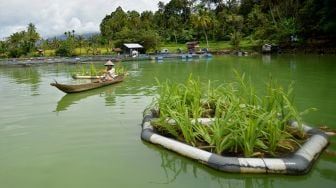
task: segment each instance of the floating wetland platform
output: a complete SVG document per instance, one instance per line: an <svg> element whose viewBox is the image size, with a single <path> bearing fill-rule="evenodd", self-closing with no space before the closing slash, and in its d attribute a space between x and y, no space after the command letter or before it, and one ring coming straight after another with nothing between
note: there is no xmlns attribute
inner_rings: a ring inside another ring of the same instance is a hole
<svg viewBox="0 0 336 188"><path fill-rule="evenodd" d="M157 119L158 110L152 109L148 109L144 111L143 119L141 137L144 140L153 144L158 145L191 159L195 160L210 167L224 172L243 173L263 173L282 174L299 175L307 173L311 168L312 165L329 142L328 136L323 132L317 129L315 129L307 125L302 125L305 132L311 135L305 143L294 153L288 157L280 158L258 158L230 157L218 155L183 143L156 133L151 124L151 121ZM207 123L214 120L203 118L197 121ZM297 122L292 122L291 126L298 129L299 127Z"/></svg>

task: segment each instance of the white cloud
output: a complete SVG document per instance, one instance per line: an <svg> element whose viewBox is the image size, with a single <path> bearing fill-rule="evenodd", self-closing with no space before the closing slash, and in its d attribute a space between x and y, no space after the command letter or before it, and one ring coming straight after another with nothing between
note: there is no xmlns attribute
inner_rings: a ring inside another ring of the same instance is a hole
<svg viewBox="0 0 336 188"><path fill-rule="evenodd" d="M15 32L21 31L25 29L29 23L33 23L36 27L38 32L44 37L49 37L57 35L60 35L66 31L74 30L78 33L97 32L99 31L99 25L104 16L111 13L113 11L120 5L125 11L130 10L135 10L140 12L146 10L150 10L154 11L157 10L157 5L160 0L75 0L72 1L68 0L12 0L8 1L4 0L0 0L0 39L6 37ZM161 0L161 1L166 3L170 0Z"/></svg>

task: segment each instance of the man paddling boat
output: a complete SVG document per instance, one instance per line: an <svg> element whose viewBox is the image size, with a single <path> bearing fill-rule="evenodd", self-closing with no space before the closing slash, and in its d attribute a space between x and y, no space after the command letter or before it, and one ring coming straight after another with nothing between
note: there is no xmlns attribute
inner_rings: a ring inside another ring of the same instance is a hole
<svg viewBox="0 0 336 188"><path fill-rule="evenodd" d="M115 71L114 64L110 59L109 61L108 61L103 65L106 66L106 69L104 77L100 80L102 81L109 81L114 80L115 77L117 77L117 75Z"/></svg>

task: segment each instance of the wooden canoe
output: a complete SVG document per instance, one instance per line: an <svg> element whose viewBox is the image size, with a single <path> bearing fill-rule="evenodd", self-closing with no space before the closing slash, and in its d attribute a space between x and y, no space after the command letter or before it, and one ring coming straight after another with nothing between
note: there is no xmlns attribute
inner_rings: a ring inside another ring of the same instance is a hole
<svg viewBox="0 0 336 188"><path fill-rule="evenodd" d="M115 79L110 81L98 82L99 81L89 83L73 85L61 84L56 82L49 85L54 86L60 90L66 93L75 93L89 90L102 87L113 84L118 83L123 81L124 77L124 75L118 75Z"/></svg>
<svg viewBox="0 0 336 188"><path fill-rule="evenodd" d="M104 77L105 76L84 76L75 74L71 76L75 79L100 79Z"/></svg>

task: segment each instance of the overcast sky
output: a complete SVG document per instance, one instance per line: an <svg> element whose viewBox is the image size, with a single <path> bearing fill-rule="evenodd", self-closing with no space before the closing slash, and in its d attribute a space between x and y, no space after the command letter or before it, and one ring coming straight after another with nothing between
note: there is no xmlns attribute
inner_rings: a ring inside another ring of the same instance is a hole
<svg viewBox="0 0 336 188"><path fill-rule="evenodd" d="M158 2L161 1L165 3L169 2L169 0L0 0L0 40L8 36L15 32L25 30L28 24L32 23L36 26L37 30L44 38L62 34L66 31L74 30L79 34L91 32L99 32L99 25L104 16L113 12L120 5L125 11L130 10L135 10L139 12L146 10L156 11L158 7Z"/></svg>

